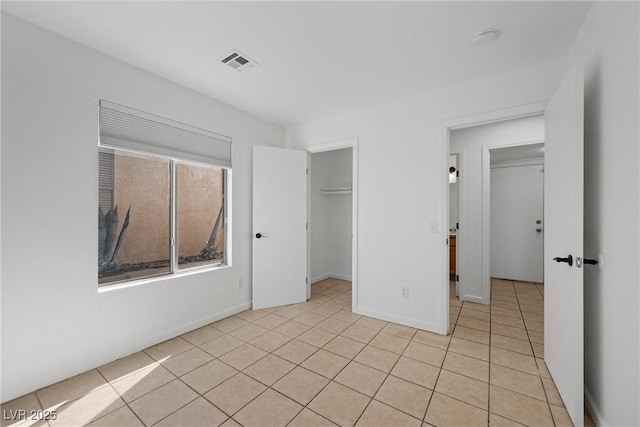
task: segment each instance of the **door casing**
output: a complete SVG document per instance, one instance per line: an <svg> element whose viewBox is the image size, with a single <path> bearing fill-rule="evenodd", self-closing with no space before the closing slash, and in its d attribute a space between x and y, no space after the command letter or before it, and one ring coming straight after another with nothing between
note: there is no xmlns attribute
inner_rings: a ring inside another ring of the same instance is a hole
<svg viewBox="0 0 640 427"><path fill-rule="evenodd" d="M493 270L494 277L504 278L508 280L535 282L539 283L543 282L543 269L544 254L543 245L544 235L543 231L534 235L536 242L530 241L526 242L517 240L517 230L509 243L515 243L515 247L521 248L528 252L520 252L518 256L508 261L516 261L516 265L520 262L520 268L511 271L512 276L502 271L508 275L496 276ZM536 207L541 211L535 217L541 221L540 228L544 227L543 201L544 185L544 158L528 159L516 160L507 164L490 166L490 178L495 173L524 168L532 168L533 173L541 180L532 180L525 185L532 185L541 192L528 193L527 201L530 205L524 205L517 207L523 209L528 213L536 213ZM492 177L489 186L489 201L490 207L495 196L500 197L501 193L495 191L495 183ZM494 240L496 230L489 228L489 251L494 254L497 246ZM491 210L489 216L489 224L500 224L494 220L501 217L495 210ZM530 233L536 225L532 222L526 224L523 229ZM496 266L496 257L490 257L490 265ZM516 188L520 193L522 189L519 184ZM512 201L509 197L503 201ZM491 146L490 153L495 150ZM511 255L502 254L508 258ZM534 273L539 271L539 276ZM525 215L521 212L517 215ZM539 194L540 198L534 197ZM513 214L509 211L508 216ZM526 267L521 264L526 263Z"/></svg>
<svg viewBox="0 0 640 427"><path fill-rule="evenodd" d="M506 148L536 144L540 143L544 143L544 140L534 140L532 141L526 141L503 145L487 145L483 147L482 158L482 207L483 211L482 226L482 235L483 247L482 251L483 257L483 289L489 289L488 295L490 295L490 251L491 232L490 225L491 221L490 202L490 151L495 149Z"/></svg>

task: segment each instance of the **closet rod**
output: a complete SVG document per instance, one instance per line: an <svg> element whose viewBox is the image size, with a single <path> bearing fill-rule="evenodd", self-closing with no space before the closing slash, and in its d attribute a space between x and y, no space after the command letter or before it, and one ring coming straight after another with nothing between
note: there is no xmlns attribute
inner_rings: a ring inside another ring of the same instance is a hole
<svg viewBox="0 0 640 427"><path fill-rule="evenodd" d="M320 189L320 193L324 195L341 194L347 194L352 193L352 187L334 187L332 188L324 188Z"/></svg>

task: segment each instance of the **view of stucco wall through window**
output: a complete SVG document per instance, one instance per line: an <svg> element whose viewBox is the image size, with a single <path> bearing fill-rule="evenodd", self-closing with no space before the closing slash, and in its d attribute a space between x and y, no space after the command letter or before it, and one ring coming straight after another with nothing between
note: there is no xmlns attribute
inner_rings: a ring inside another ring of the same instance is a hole
<svg viewBox="0 0 640 427"><path fill-rule="evenodd" d="M171 272L171 219L172 203L175 203L176 221L175 237L177 248L178 269L224 262L224 169L214 167L175 162L175 201L171 197L171 160L159 157L143 155L105 149L101 149L99 155L100 172L99 181L99 222L98 265L100 285L153 276Z"/></svg>

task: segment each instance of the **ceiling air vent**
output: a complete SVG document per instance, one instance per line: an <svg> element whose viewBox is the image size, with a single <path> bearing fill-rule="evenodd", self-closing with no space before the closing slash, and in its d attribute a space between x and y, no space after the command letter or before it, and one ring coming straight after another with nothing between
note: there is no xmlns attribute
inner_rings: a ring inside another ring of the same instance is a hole
<svg viewBox="0 0 640 427"><path fill-rule="evenodd" d="M232 50L221 58L221 62L229 66L239 72L249 68L259 65L254 61L245 55L236 50Z"/></svg>

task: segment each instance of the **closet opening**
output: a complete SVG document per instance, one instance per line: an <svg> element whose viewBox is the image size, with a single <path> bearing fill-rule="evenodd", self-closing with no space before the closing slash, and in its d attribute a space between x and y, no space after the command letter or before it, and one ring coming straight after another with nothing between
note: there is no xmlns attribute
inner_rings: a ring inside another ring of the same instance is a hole
<svg viewBox="0 0 640 427"><path fill-rule="evenodd" d="M314 296L323 295L332 296L331 289L343 291L349 290L340 297L344 299L344 309L355 311L356 307L355 252L355 201L354 160L355 146L347 143L315 147L309 150L308 209L308 274L309 280L308 297Z"/></svg>

